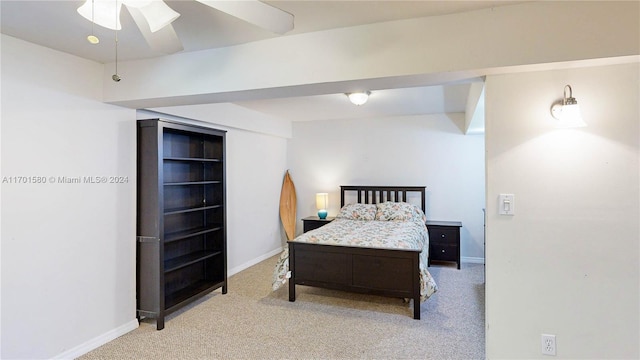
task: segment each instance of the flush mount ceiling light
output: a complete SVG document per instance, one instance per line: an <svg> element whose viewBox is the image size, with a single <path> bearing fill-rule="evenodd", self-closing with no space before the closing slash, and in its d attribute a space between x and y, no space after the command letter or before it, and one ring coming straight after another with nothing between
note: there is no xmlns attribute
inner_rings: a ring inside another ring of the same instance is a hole
<svg viewBox="0 0 640 360"><path fill-rule="evenodd" d="M350 101L354 104L358 106L365 104L368 100L368 98L371 93L370 91L365 91L367 92L360 92L346 93Z"/></svg>
<svg viewBox="0 0 640 360"><path fill-rule="evenodd" d="M587 125L582 118L579 106L576 99L572 95L572 89L570 85L566 85L564 89L564 97L562 100L557 102L552 105L551 110L552 116L559 121L557 126L563 128L568 128L583 127ZM567 94L567 89L568 91L568 97Z"/></svg>
<svg viewBox="0 0 640 360"><path fill-rule="evenodd" d="M181 15L173 10L162 0L87 0L77 10L80 15L98 25L113 30L121 30L120 18L122 5L127 9L151 49L168 54L176 53L183 50L182 44L171 23ZM211 0L193 0L199 3L215 9L277 34L283 34L293 29L294 25L294 19L293 15L258 0L229 1Z"/></svg>

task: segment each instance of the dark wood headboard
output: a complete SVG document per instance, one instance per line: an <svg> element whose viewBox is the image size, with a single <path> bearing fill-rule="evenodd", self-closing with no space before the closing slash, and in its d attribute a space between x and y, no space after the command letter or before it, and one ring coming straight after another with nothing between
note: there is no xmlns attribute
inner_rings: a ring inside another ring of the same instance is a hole
<svg viewBox="0 0 640 360"><path fill-rule="evenodd" d="M420 193L421 197L421 209L426 213L426 186L340 186L341 190L341 207L345 205L345 192L357 192L357 202L359 203L372 204L381 203L386 201L405 202L407 201L407 193Z"/></svg>

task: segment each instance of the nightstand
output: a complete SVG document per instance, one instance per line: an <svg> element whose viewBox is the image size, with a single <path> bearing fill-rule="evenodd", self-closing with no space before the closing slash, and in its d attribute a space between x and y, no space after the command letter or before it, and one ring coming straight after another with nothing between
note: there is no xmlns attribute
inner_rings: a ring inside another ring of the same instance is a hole
<svg viewBox="0 0 640 360"><path fill-rule="evenodd" d="M458 270L460 268L460 228L462 227L462 223L457 221L426 221L426 225L429 233L429 253L428 266L430 266L432 261L437 261L456 262Z"/></svg>
<svg viewBox="0 0 640 360"><path fill-rule="evenodd" d="M308 231L316 229L329 223L335 219L335 217L328 217L325 219L320 219L319 217L315 216L311 216L302 219L303 223L303 232L308 232Z"/></svg>

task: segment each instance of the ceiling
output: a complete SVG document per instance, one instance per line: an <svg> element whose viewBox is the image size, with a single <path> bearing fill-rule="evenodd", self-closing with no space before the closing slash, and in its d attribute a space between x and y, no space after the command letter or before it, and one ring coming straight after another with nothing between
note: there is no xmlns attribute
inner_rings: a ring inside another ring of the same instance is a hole
<svg viewBox="0 0 640 360"><path fill-rule="evenodd" d="M192 0L166 0L167 5L182 15L172 25L186 52L230 46L281 36L288 36L302 33L412 18L444 15L518 3L523 1L400 1L396 0L378 1L359 0L355 1L264 1L269 4L294 15L294 29L284 35L278 35ZM0 30L4 34L57 50L102 63L114 62L115 54L115 31L96 26L79 15L76 10L85 0L59 1L1 0L0 5ZM423 113L464 112L469 84L380 90L372 94L370 101L361 107L359 116L379 116L412 115ZM237 104L270 115L292 119L314 120L350 117L357 115L336 106L336 96L323 95L317 96L248 101ZM123 8L121 15L122 30L118 31L118 60L123 61L156 57L165 55L150 48L129 13ZM102 40L96 45L89 44L85 37L92 32ZM339 97L341 101L346 103L346 97Z"/></svg>

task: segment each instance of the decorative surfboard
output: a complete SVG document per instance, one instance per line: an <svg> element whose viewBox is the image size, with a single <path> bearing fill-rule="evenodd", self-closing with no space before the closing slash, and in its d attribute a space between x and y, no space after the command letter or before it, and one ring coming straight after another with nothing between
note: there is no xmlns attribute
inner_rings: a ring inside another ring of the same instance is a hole
<svg viewBox="0 0 640 360"><path fill-rule="evenodd" d="M283 226L288 240L293 240L295 236L296 216L296 193L294 184L287 169L284 179L281 192L280 203L280 215Z"/></svg>

